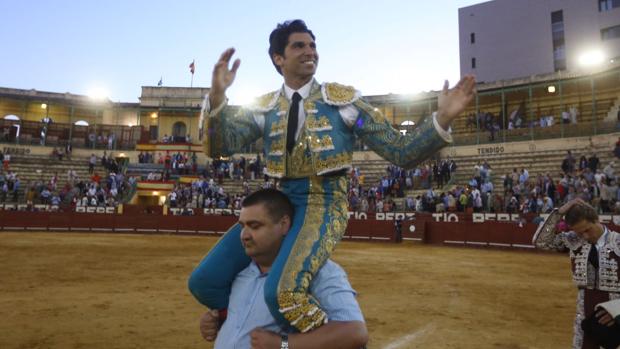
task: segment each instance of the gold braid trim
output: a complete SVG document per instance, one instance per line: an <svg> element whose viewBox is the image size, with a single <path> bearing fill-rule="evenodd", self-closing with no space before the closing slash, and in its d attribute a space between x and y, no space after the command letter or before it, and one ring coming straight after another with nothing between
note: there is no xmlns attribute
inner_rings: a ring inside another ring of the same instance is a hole
<svg viewBox="0 0 620 349"><path fill-rule="evenodd" d="M332 126L329 120L326 116L321 116L317 118L311 114L309 114L306 118L306 128L310 131L316 131L331 130Z"/></svg>
<svg viewBox="0 0 620 349"><path fill-rule="evenodd" d="M250 105L249 109L254 111L263 113L268 111L274 108L277 102L281 92L281 90L277 90L266 94L259 97Z"/></svg>
<svg viewBox="0 0 620 349"><path fill-rule="evenodd" d="M323 264L329 257L344 234L347 223L347 179L343 177L335 179L322 179L318 177L310 177L311 183L308 206L305 218L295 244L291 250L278 287L278 297L279 311L289 323L303 333L319 327L328 320L326 315L315 298L307 293L312 278ZM323 221L326 211L324 204L326 194L324 187L325 181L331 181L326 184L332 188L327 189L333 197L327 210L329 214L327 223ZM310 263L309 271L301 275L300 285L295 284L300 272L308 258ZM312 248L318 240L319 247L314 255L310 255ZM322 225L326 226L326 233L322 236L318 235Z"/></svg>
<svg viewBox="0 0 620 349"><path fill-rule="evenodd" d="M319 327L327 322L327 315L318 307L318 303L311 295L301 292L286 291L288 292L280 292L278 295L278 303L282 306L279 310L289 322L293 326L303 333Z"/></svg>

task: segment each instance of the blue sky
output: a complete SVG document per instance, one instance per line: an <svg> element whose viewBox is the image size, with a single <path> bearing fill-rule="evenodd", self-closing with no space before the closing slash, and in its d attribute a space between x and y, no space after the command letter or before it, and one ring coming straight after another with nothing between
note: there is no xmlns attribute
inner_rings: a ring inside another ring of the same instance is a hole
<svg viewBox="0 0 620 349"><path fill-rule="evenodd" d="M242 62L235 83L229 91L229 96L234 103L245 103L252 97L278 88L283 81L272 66L267 53L268 35L278 22L296 18L303 18L316 35L320 59L316 77L321 81L334 81L355 86L364 94L411 93L440 89L443 79L457 80L459 76L458 37L458 8L482 2L469 0L437 0L433 1L391 0L367 2L346 0L316 1L308 2L266 0L258 1L129 1L1 0L0 5L0 86L5 87L88 94L92 89L103 89L112 101L137 102L141 86L154 86L162 77L164 86L189 86L191 78L188 65L195 59L194 86L210 87L211 69L221 52L228 47L235 47Z"/></svg>

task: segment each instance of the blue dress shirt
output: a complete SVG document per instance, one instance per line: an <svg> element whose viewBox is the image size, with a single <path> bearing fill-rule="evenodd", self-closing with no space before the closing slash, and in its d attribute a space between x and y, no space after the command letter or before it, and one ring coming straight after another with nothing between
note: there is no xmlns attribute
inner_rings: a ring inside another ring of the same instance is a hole
<svg viewBox="0 0 620 349"><path fill-rule="evenodd" d="M233 283L230 298L227 318L219 332L215 344L215 349L242 348L250 348L250 332L256 328L260 328L280 334L284 333L277 324L269 311L264 299L264 286L267 273L261 273L256 263L252 262L249 266L239 273ZM337 264L329 259L320 269L310 285L310 292L319 302L322 308L327 314L329 321L365 321L360 308L355 298L356 293L352 288L343 269Z"/></svg>

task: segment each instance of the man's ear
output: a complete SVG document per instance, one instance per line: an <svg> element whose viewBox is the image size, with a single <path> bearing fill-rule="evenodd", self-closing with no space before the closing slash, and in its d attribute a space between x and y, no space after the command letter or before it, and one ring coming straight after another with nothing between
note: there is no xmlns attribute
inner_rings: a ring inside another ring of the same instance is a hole
<svg viewBox="0 0 620 349"><path fill-rule="evenodd" d="M283 55L282 55L275 53L272 55L272 59L275 65L279 67L283 64L284 59Z"/></svg>
<svg viewBox="0 0 620 349"><path fill-rule="evenodd" d="M290 229L292 224L291 219L288 215L285 215L281 218L280 223L282 225L283 229L284 230L283 235L286 235Z"/></svg>

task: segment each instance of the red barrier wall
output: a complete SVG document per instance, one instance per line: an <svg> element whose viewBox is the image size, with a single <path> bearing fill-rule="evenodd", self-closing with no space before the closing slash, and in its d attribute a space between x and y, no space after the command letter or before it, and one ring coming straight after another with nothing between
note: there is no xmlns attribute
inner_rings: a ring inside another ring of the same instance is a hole
<svg viewBox="0 0 620 349"><path fill-rule="evenodd" d="M381 221L361 220L349 219L346 231L343 239L348 240L358 240L375 241L394 242L395 240L394 221Z"/></svg>
<svg viewBox="0 0 620 349"><path fill-rule="evenodd" d="M135 212L120 215L114 214L44 212L0 211L0 230L10 231L17 230L77 231L182 234L218 234L226 231L237 222L237 216L204 215L188 216L166 216L154 214L146 214ZM429 215L418 215L415 220L406 220L402 222L402 239L432 244L526 248L533 248L530 241L537 227L529 222L521 226L517 223L488 221L483 223L475 223L465 215L459 218L460 222L437 222ZM394 220L356 219L349 219L343 240L397 242L396 225ZM608 223L609 228L617 231L620 227Z"/></svg>

